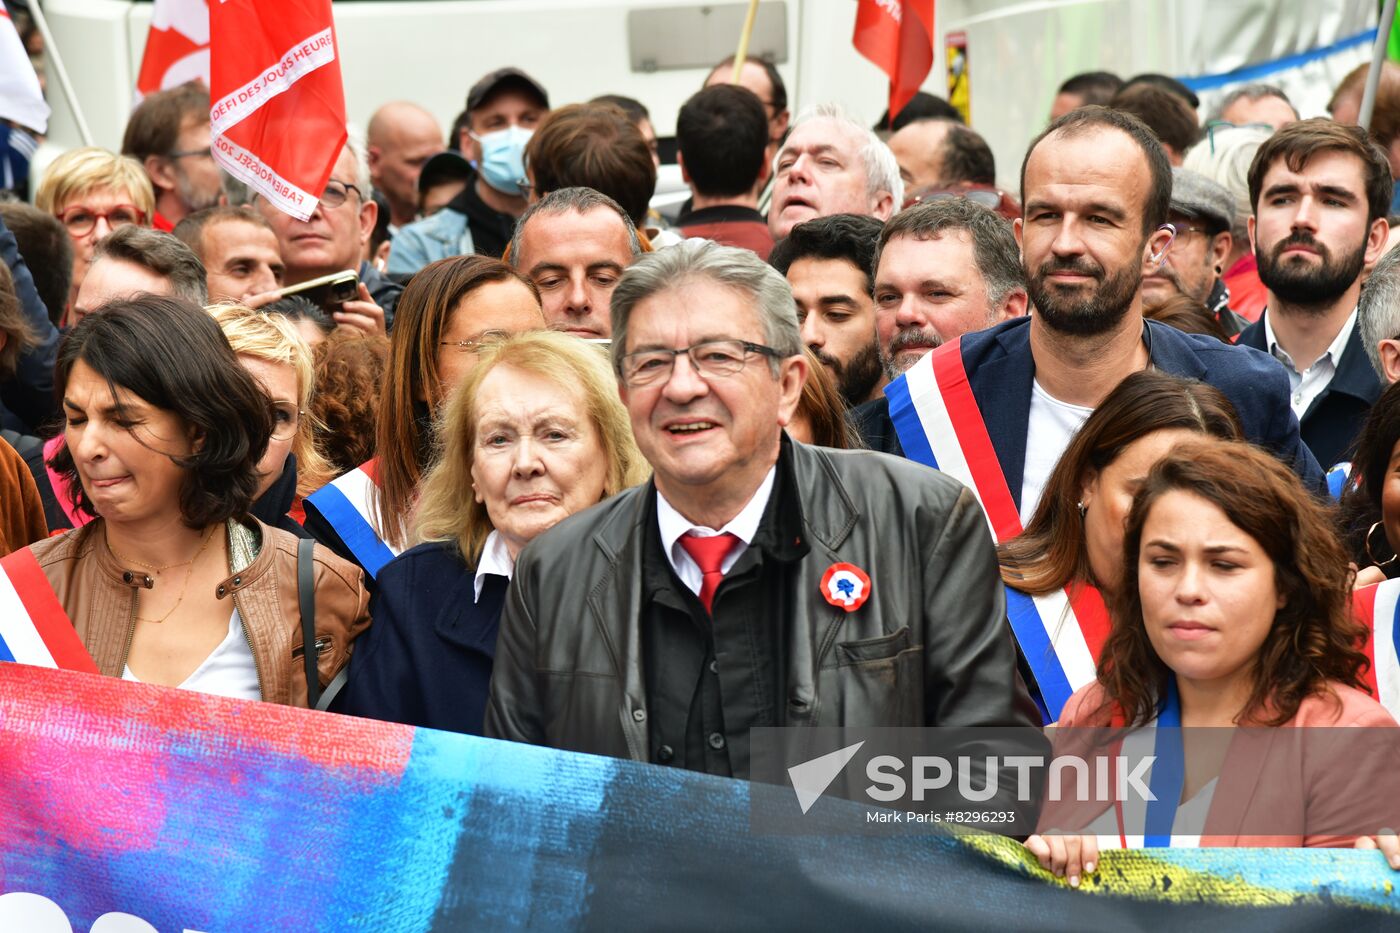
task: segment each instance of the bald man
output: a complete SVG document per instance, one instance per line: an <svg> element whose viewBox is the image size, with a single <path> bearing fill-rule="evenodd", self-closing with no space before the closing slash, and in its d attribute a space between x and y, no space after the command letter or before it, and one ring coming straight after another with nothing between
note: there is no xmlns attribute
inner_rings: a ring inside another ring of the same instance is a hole
<svg viewBox="0 0 1400 933"><path fill-rule="evenodd" d="M436 119L422 107L410 102L396 101L381 106L372 116L367 129L367 152L373 187L385 195L390 206L392 227L397 228L416 220L418 199L417 182L422 166L430 157L444 148L442 130Z"/></svg>

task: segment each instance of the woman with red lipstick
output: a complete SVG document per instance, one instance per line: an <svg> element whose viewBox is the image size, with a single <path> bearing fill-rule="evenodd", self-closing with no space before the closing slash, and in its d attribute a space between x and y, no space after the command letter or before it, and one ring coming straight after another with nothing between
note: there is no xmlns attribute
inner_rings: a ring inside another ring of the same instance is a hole
<svg viewBox="0 0 1400 933"><path fill-rule="evenodd" d="M213 317L196 305L175 299L147 295L110 303L79 321L60 347L54 379L65 412L64 445L49 463L92 521L28 548L32 561L103 675L221 695L303 706L320 687L309 689L303 651L297 537L252 518L249 510L260 483L258 467L274 430L272 401L234 353ZM327 685L348 661L352 641L368 626L367 597L359 571L324 549L314 549L307 568L314 593L314 642L320 686Z"/></svg>
<svg viewBox="0 0 1400 933"><path fill-rule="evenodd" d="M1358 751L1365 745L1335 738L1336 732L1302 727L1396 727L1395 720L1364 689L1360 626L1351 614L1348 559L1326 510L1274 456L1238 442L1195 442L1175 449L1154 466L1133 501L1125 530L1122 586L1111 600L1112 628L1099 660L1097 681L1075 692L1060 717L1059 727L1127 727L1123 747L1150 729L1158 756L1149 780L1159 804L1146 804L1146 827L1124 821L1125 806L1104 803L1056 806L1042 816L1041 827L1068 828L1092 835L1036 835L1025 843L1042 865L1077 885L1082 872L1094 869L1100 840L1105 835L1125 846L1139 833L1147 846L1181 844L1183 834L1206 846L1377 846L1371 834L1396 824L1376 815L1390 805L1383 787L1367 786L1372 776L1394 768ZM1230 733L1224 743L1193 744L1202 735L1167 728L1256 726ZM1389 830L1378 841L1393 867L1400 868L1400 844ZM1162 741L1174 734L1180 771L1165 766ZM1279 726L1298 730L1271 742L1268 730Z"/></svg>
<svg viewBox="0 0 1400 933"><path fill-rule="evenodd" d="M481 734L499 622L517 553L531 541L563 519L645 479L648 466L637 448L604 353L574 336L545 331L519 335L485 349L446 408L439 429L442 447L437 463L427 475L414 516L415 537L421 542L381 568L371 609L375 622L373 637L357 648L340 713L474 734Z"/></svg>

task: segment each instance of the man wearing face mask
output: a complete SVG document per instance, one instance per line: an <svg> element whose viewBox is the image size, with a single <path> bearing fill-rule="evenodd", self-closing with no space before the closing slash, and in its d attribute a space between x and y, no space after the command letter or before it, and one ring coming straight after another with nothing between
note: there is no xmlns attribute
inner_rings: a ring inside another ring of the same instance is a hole
<svg viewBox="0 0 1400 933"><path fill-rule="evenodd" d="M461 193L436 214L402 228L394 238L386 270L391 276L410 275L429 263L450 256L475 253L500 258L513 233L516 221L527 207L527 194L518 183L524 178L524 146L549 109L547 93L539 83L519 69L505 68L488 74L472 87L467 98L466 119L453 143L475 167L474 176Z"/></svg>

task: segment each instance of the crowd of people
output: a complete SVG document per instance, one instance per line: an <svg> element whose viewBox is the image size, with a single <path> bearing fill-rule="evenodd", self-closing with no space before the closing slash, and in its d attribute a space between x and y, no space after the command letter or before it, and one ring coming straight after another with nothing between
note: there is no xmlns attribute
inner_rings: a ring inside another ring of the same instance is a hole
<svg viewBox="0 0 1400 933"><path fill-rule="evenodd" d="M30 552L103 675L748 778L754 727L1152 725L1169 710L1181 726L1396 726L1400 692L1380 689L1367 646L1394 633L1353 610L1353 593L1400 573L1400 253L1390 251L1400 165L1400 66L1386 64L1371 131L1355 126L1364 68L1339 85L1326 118L1302 119L1277 87L1243 85L1203 119L1193 92L1164 75L1081 74L1066 81L1019 167L1019 192L1002 190L991 148L955 108L925 93L872 129L828 104L791 116L782 75L768 62L720 63L676 116L677 161L693 197L671 216L653 210L659 147L647 108L621 95L559 106L529 73L508 67L480 78L450 129L413 102L388 102L343 146L311 218L299 221L219 172L210 155L209 93L197 82L148 96L133 111L119 154L90 146L63 153L33 182L33 203L0 203L0 550ZM1077 884L1098 858L1094 836L1040 834L1026 842L1043 864ZM1235 844L1379 846L1400 869L1400 841L1377 825L1371 834Z"/></svg>

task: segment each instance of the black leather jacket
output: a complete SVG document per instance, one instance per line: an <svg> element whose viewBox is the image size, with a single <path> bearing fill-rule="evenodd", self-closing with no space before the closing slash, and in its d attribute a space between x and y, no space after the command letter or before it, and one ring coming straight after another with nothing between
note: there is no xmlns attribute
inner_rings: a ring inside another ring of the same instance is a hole
<svg viewBox="0 0 1400 933"><path fill-rule="evenodd" d="M786 663L788 700L784 725L843 726L1035 726L1039 719L1019 675L994 550L984 513L968 489L941 473L900 458L862 451L837 451L791 443L783 456L798 491L810 550L797 571ZM649 747L641 629L643 515L656 487L649 482L563 521L527 546L519 556L503 615L485 720L485 734L533 744L646 761ZM837 561L863 568L872 581L868 602L850 614L827 603L819 591L822 574Z"/></svg>

